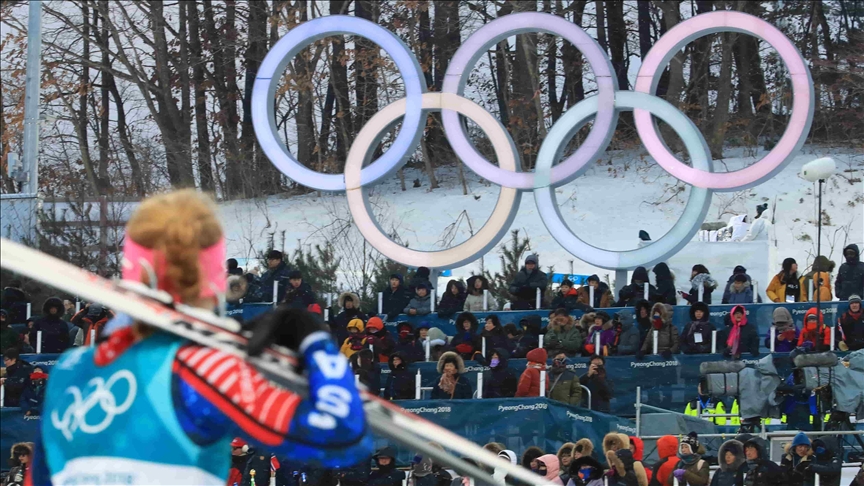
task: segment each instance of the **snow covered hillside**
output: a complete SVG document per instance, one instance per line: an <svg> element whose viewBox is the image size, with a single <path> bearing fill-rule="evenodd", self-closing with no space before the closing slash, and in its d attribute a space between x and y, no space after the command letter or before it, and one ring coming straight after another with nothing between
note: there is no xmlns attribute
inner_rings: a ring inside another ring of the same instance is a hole
<svg viewBox="0 0 864 486"><path fill-rule="evenodd" d="M794 257L802 269L811 264L816 252L816 187L798 176L802 165L818 157L831 156L837 160L838 172L824 185L822 253L839 264L842 260L842 247L847 244L864 242L864 151L806 145L800 155L775 178L750 190L715 194L706 222L727 221L734 214L747 214L753 218L757 204L767 203L775 213L775 225L770 236L779 258ZM642 150L610 151L583 176L556 190L559 206L568 224L587 242L602 248L622 250L636 248L638 230L647 230L656 241L675 223L687 200L689 188L670 176ZM455 167L435 171L441 187L430 192L427 175L419 169L405 169L406 191L401 191L397 176L375 187L372 198L383 216L379 222L385 229L395 228L397 234L414 249L433 250L461 243L484 224L496 201L499 189L465 169L469 195L463 195ZM313 246L335 236L335 228L350 218L344 194L313 194L240 201L220 205L228 233L229 256L254 259L256 251L266 250L268 234L275 233L275 246L279 249L285 231L285 251L292 251L300 243ZM551 238L537 213L531 193L524 193L518 214L511 228L530 237L532 250L540 255L542 269L554 265L556 272L569 272L572 259L575 274L615 274L611 271L593 267L566 252ZM744 167L765 155L764 151L747 155L743 149L727 149L727 155L737 156L715 162L715 171L734 170ZM453 271L454 276L466 276L480 271L480 260ZM500 265L497 249L484 257L486 268L496 271ZM358 248L363 242L356 231L352 235ZM742 255L739 263L748 266L747 255ZM421 187L412 188L414 179L420 180Z"/></svg>

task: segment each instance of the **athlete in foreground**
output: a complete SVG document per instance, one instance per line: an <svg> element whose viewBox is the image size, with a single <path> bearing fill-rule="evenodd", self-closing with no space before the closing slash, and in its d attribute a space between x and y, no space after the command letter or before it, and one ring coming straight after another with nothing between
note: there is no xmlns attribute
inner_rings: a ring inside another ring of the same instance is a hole
<svg viewBox="0 0 864 486"><path fill-rule="evenodd" d="M98 347L80 347L64 354L52 370L46 394L40 440L37 445L30 484L152 484L224 485L230 465L229 444L238 435L279 455L285 455L298 462L315 462L327 467L351 465L369 457L372 443L366 432L363 407L349 366L315 317L304 311L279 308L255 322L249 348L275 343L300 351L310 387L308 399L275 387L241 359L197 345L139 323L117 329ZM184 190L148 198L141 204L127 224L122 278L148 283L154 274L159 288L171 294L176 301L207 309L215 309L218 294L226 292L225 240L211 201L193 190Z"/></svg>

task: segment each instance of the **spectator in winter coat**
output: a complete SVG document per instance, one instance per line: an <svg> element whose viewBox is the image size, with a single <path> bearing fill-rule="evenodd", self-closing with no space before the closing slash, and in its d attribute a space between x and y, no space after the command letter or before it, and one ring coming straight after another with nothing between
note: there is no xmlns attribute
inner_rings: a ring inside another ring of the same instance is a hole
<svg viewBox="0 0 864 486"><path fill-rule="evenodd" d="M559 476L560 470L559 458L555 454L545 454L537 459L538 465L537 474L545 478L549 484L555 484L563 486L564 484Z"/></svg>
<svg viewBox="0 0 864 486"><path fill-rule="evenodd" d="M41 367L34 367L33 371L30 375L30 383L21 396L20 405L26 416L37 416L41 415L42 405L44 401L45 389L45 385L48 375L43 371Z"/></svg>
<svg viewBox="0 0 864 486"><path fill-rule="evenodd" d="M425 357L425 350L418 342L415 337L415 332L412 325L408 322L399 322L396 327L396 342L394 348L394 352L398 352L402 354L402 359L408 364L419 361L423 361Z"/></svg>
<svg viewBox="0 0 864 486"><path fill-rule="evenodd" d="M721 303L724 304L729 304L730 294L730 289L737 275L745 275L746 279L750 284L752 290L752 280L750 276L745 272L747 272L746 268L738 264L733 270L732 274L727 281L724 291L723 297ZM756 297L758 302L762 302L760 298ZM751 302L740 302L743 303L753 303Z"/></svg>
<svg viewBox="0 0 864 486"><path fill-rule="evenodd" d="M537 459L545 454L542 449L536 446L529 446L523 453L521 460L521 464L523 468L530 470L536 470L538 467Z"/></svg>
<svg viewBox="0 0 864 486"><path fill-rule="evenodd" d="M363 320L365 322L368 318L360 309L360 298L356 293L346 292L339 295L338 304L343 310L331 318L330 327L333 336L337 343L342 343L347 337L347 326L350 321L356 318Z"/></svg>
<svg viewBox="0 0 864 486"><path fill-rule="evenodd" d="M382 300L382 311L387 317L388 322L394 320L398 315L402 313L405 308L411 300L411 295L405 287L402 275L398 273L392 273L389 279L389 286L383 291Z"/></svg>
<svg viewBox="0 0 864 486"><path fill-rule="evenodd" d="M544 346L550 354L557 354L561 352L565 353L569 356L576 356L580 353L582 344L582 336L580 331L574 323L572 316L567 315L565 310L562 316L557 312L552 316L545 335L544 336Z"/></svg>
<svg viewBox="0 0 864 486"><path fill-rule="evenodd" d="M598 354L606 356L614 353L612 352L617 343L615 327L609 315L605 311L600 311L593 314L593 322L588 329L588 335L583 345L584 355L591 355ZM595 349L599 335L600 349ZM592 316L590 312L584 316Z"/></svg>
<svg viewBox="0 0 864 486"><path fill-rule="evenodd" d="M714 290L718 287L718 283L713 279L708 270L704 265L698 264L693 266L691 273L691 288L689 293L682 293L681 296L691 304L700 301L709 305L713 302L711 296ZM700 288L703 289L701 300L699 296Z"/></svg>
<svg viewBox="0 0 864 486"><path fill-rule="evenodd" d="M823 351L829 349L830 343L830 330L824 325L823 314L814 307L806 311L804 317L804 323L798 339L798 347L804 346L816 351Z"/></svg>
<svg viewBox="0 0 864 486"><path fill-rule="evenodd" d="M464 362L458 354L453 352L444 352L438 360L437 370L441 376L438 383L434 386L431 395L431 399L471 399L473 396L473 390L468 380L464 375L465 371Z"/></svg>
<svg viewBox="0 0 864 486"><path fill-rule="evenodd" d="M813 458L813 452L811 446L811 441L805 433L799 432L794 438L791 444L784 445L784 454L781 460L781 467L785 468L791 485L796 486L812 485L812 473L809 473L809 467Z"/></svg>
<svg viewBox="0 0 864 486"><path fill-rule="evenodd" d="M578 440L575 444L572 453L574 461L583 457L591 457L594 450L594 446L590 439L585 438Z"/></svg>
<svg viewBox="0 0 864 486"><path fill-rule="evenodd" d="M429 294L431 287L426 285L426 283L420 282L415 289L415 295L403 310L404 313L412 316L417 315L427 315L431 313L431 297Z"/></svg>
<svg viewBox="0 0 864 486"><path fill-rule="evenodd" d="M280 302L284 301L286 291L290 285L288 281L289 267L283 260L283 254L277 250L270 250L267 255L267 260L268 270L263 274L259 280L260 295L254 296L255 300L266 302L272 302L273 298L272 294L274 286L274 281L278 285L277 289L276 302Z"/></svg>
<svg viewBox="0 0 864 486"><path fill-rule="evenodd" d="M604 467L595 459L591 455L572 459L569 471L569 481L566 486L604 486Z"/></svg>
<svg viewBox="0 0 864 486"><path fill-rule="evenodd" d="M640 463L645 471L647 478L649 484L652 478L652 473L651 469L645 466L644 459L644 443L641 438L634 436L629 436L629 448L633 456L634 460Z"/></svg>
<svg viewBox="0 0 864 486"><path fill-rule="evenodd" d="M644 298L644 287L645 283L649 282L649 278L648 271L643 267L637 267L633 273L630 284L621 289L619 293L619 298L617 304L618 307L625 307L634 306L640 300ZM657 290L654 286L649 284L649 300L654 301L659 300Z"/></svg>
<svg viewBox="0 0 864 486"><path fill-rule="evenodd" d="M547 275L539 269L539 257L533 254L526 257L524 266L516 275L514 279L510 284L509 291L513 298L511 301L511 310L534 310L536 307L536 298L538 288L541 294L545 291L547 284Z"/></svg>
<svg viewBox="0 0 864 486"><path fill-rule="evenodd" d="M22 285L21 281L16 279L11 281L8 287L5 288L0 296L0 309L6 310L11 324L16 324L25 322L27 315L27 303L31 302L30 298L22 289Z"/></svg>
<svg viewBox="0 0 864 486"><path fill-rule="evenodd" d="M613 432L606 435L604 439L604 451L607 462L612 470L612 474L606 474L609 479L609 485L626 486L648 486L648 482L647 475L641 462L636 462L629 447L629 437L623 434Z"/></svg>
<svg viewBox="0 0 864 486"><path fill-rule="evenodd" d="M353 354L363 349L368 349L367 341L364 331L365 326L362 320L358 318L350 320L347 326L348 337L344 340L340 349L340 352L348 358L351 358Z"/></svg>
<svg viewBox="0 0 864 486"><path fill-rule="evenodd" d="M860 252L859 247L855 244L850 244L844 248L843 254L845 261L840 267L834 286L837 296L841 301L849 299L851 295L864 296L864 263L860 259Z"/></svg>
<svg viewBox="0 0 864 486"><path fill-rule="evenodd" d="M300 270L293 270L288 273L288 278L289 284L286 288L284 301L290 308L306 309L311 305L316 303L316 297L309 284L304 282Z"/></svg>
<svg viewBox="0 0 864 486"><path fill-rule="evenodd" d="M711 353L711 348L712 336L715 326L710 323L709 309L707 305L698 301L692 305L689 311L691 321L684 327L681 337L681 349L684 354L707 354Z"/></svg>
<svg viewBox="0 0 864 486"><path fill-rule="evenodd" d="M383 321L376 316L370 318L366 325L366 345L373 345L373 353L378 356L379 362L384 363L389 362L389 356L393 351L395 347L395 342L385 327Z"/></svg>
<svg viewBox="0 0 864 486"><path fill-rule="evenodd" d="M648 301L641 298L634 306L634 316L640 336L640 346L644 342L647 335L652 330L651 317L652 304Z"/></svg>
<svg viewBox="0 0 864 486"><path fill-rule="evenodd" d="M407 369L408 363L404 356L400 352L395 352L389 357L388 366L391 372L387 378L384 391L384 398L391 400L415 399L415 379L412 373Z"/></svg>
<svg viewBox="0 0 864 486"><path fill-rule="evenodd" d="M569 470L573 457L573 448L575 444L571 442L565 442L559 449L556 455L558 457L560 468L559 476L565 486L569 480Z"/></svg>
<svg viewBox="0 0 864 486"><path fill-rule="evenodd" d="M38 332L42 331L41 344L41 353L61 353L71 346L70 329L68 323L61 318L64 312L64 307L61 299L55 297L51 297L45 301L42 309L43 313L42 317L35 320L33 327L30 330L30 334L29 338L31 343L38 343Z"/></svg>
<svg viewBox="0 0 864 486"><path fill-rule="evenodd" d="M656 303L652 308L651 313L652 331L647 336L637 356L637 360L643 358L645 354L653 353L654 343L654 330L658 331L657 336L657 352L665 359L671 359L672 354L677 354L680 348L679 335L676 327L672 323L672 307L667 304Z"/></svg>
<svg viewBox="0 0 864 486"><path fill-rule="evenodd" d="M810 272L806 273L801 279L802 299L803 302L816 302L817 298L816 293L812 292L811 286L816 282L815 286L818 291L818 295L820 302L830 302L833 298L831 285L830 274L834 269L835 263L824 256L820 255L815 258Z"/></svg>
<svg viewBox="0 0 864 486"><path fill-rule="evenodd" d="M634 324L633 314L628 310L618 311L614 316L613 321L618 339L618 345L614 354L619 355L635 355L639 350L641 346L640 334L638 329Z"/></svg>
<svg viewBox="0 0 864 486"><path fill-rule="evenodd" d="M29 442L15 443L11 449L9 464L11 468L3 484L6 486L22 486L26 484L30 484L31 481L27 480L29 470L32 464L33 456L33 443Z"/></svg>
<svg viewBox="0 0 864 486"><path fill-rule="evenodd" d="M515 373L508 366L508 361L510 356L506 349L500 348L494 348L488 358L487 362L490 368L490 373L488 379L484 379L483 398L510 398L515 396L518 384L518 380Z"/></svg>
<svg viewBox="0 0 864 486"><path fill-rule="evenodd" d="M738 469L735 482L735 486L786 486L788 483L788 478L784 469L769 459L763 439L755 437L744 442L744 447L745 461Z"/></svg>
<svg viewBox="0 0 864 486"><path fill-rule="evenodd" d="M594 309L611 307L615 302L614 297L608 285L600 280L597 275L590 275L587 280L587 285L580 287L577 292L579 302L586 306ZM589 286L594 289L594 301L591 302Z"/></svg>
<svg viewBox="0 0 864 486"><path fill-rule="evenodd" d="M791 258L787 258L783 261L781 272L774 276L766 289L766 294L771 301L776 303L787 302L798 302L802 301L801 286L800 277L797 272L798 268L797 262Z"/></svg>
<svg viewBox="0 0 864 486"><path fill-rule="evenodd" d="M373 470L369 476L367 483L368 486L401 486L404 478L404 474L401 470L397 469L395 461L396 455L394 450L389 447L385 447L377 452L373 457L378 470Z"/></svg>
<svg viewBox="0 0 864 486"><path fill-rule="evenodd" d="M673 486L674 482L673 479L677 479L680 486L707 486L709 482L710 472L708 461L702 459L702 455L706 452L704 447L699 443L697 434L691 431L687 436L682 439L679 446L678 459L676 466L666 483L667 486Z"/></svg>
<svg viewBox="0 0 864 486"><path fill-rule="evenodd" d="M428 329L427 338L430 344L430 359L437 362L445 351L449 350L448 338L443 331L436 327ZM425 353L425 346L424 348L424 355Z"/></svg>
<svg viewBox="0 0 864 486"><path fill-rule="evenodd" d="M814 452L814 457L809 468L809 474L814 475L818 475L820 479L820 486L840 486L842 471L842 454L839 458L836 452L838 446L835 438L818 438L812 441L812 448Z"/></svg>
<svg viewBox="0 0 864 486"><path fill-rule="evenodd" d="M461 281L454 280L450 280L447 285L445 292L442 296L437 308L439 318L444 318L448 319L458 312L462 312L467 295L464 285Z"/></svg>
<svg viewBox="0 0 864 486"><path fill-rule="evenodd" d="M18 407L23 393L29 386L30 382L30 376L33 370L33 366L28 362L21 359L17 348L8 348L3 353L3 359L6 369L6 373L4 377L0 378L0 382L5 388L5 407Z"/></svg>
<svg viewBox="0 0 864 486"><path fill-rule="evenodd" d="M582 396L582 390L577 376L572 372L567 369L567 355L563 353L558 353L553 358L552 366L547 375L548 388L549 388L548 396L552 399L573 406L581 406Z"/></svg>
<svg viewBox="0 0 864 486"><path fill-rule="evenodd" d="M0 350L5 350L14 347L18 348L23 339L23 338L18 332L18 331L11 327L11 322L8 316L8 311L4 309L0 309Z"/></svg>
<svg viewBox="0 0 864 486"><path fill-rule="evenodd" d="M580 310L586 312L593 310L591 307L584 304L579 301L577 290L573 288L573 284L570 280L564 279L560 285L556 296L552 301L549 308L556 309L562 308L569 311L576 310Z"/></svg>
<svg viewBox="0 0 864 486"><path fill-rule="evenodd" d="M748 324L746 310L743 306L739 305L734 307L727 317L727 327L726 331L722 333L718 333L718 343L725 343L724 356L731 357L736 360L740 359L741 355L746 352L750 352L753 357L759 356L759 340L758 331L754 324Z"/></svg>
<svg viewBox="0 0 864 486"><path fill-rule="evenodd" d="M839 347L841 351L856 351L864 348L864 311L862 311L862 300L860 296L856 295L849 296L849 307L845 313L839 318L839 332L841 341Z"/></svg>
<svg viewBox="0 0 864 486"><path fill-rule="evenodd" d="M451 347L464 359L469 360L473 359L474 353L480 350L481 346L479 337L477 335L477 331L478 323L476 318L471 312L465 312L456 317L456 333L450 343Z"/></svg>
<svg viewBox="0 0 864 486"><path fill-rule="evenodd" d="M612 384L608 381L607 372L605 366L605 359L601 356L593 356L589 364L588 370L579 380L580 384L588 388L591 393L591 409L597 411L609 413L610 407L610 402L613 397L613 389Z"/></svg>
<svg viewBox="0 0 864 486"><path fill-rule="evenodd" d="M417 270L414 275L411 279L408 286L408 290L410 293L414 293L418 287L423 286L430 290L435 287L430 280L430 268L421 266L417 268Z"/></svg>
<svg viewBox="0 0 864 486"><path fill-rule="evenodd" d="M728 287L726 293L724 293L724 303L729 304L749 304L754 302L754 298L753 291L749 277L745 274L734 275L732 283Z"/></svg>
<svg viewBox="0 0 864 486"><path fill-rule="evenodd" d="M518 358L525 358L528 352L539 346L539 336L541 332L542 320L540 316L535 314L531 314L522 319L520 322L523 332L522 336L517 340L515 352L513 357Z"/></svg>
<svg viewBox="0 0 864 486"><path fill-rule="evenodd" d="M480 349L483 349L483 341L485 338L485 350L501 348L508 350L513 350L514 344L508 338L504 329L497 315L491 314L486 316L483 329L480 333Z"/></svg>
<svg viewBox="0 0 864 486"><path fill-rule="evenodd" d="M489 290L489 284L487 279L480 275L473 275L467 279L467 295L462 309L467 312L475 312L494 311L498 310L497 302L493 295L489 293L486 299L486 309L484 309L484 290Z"/></svg>
<svg viewBox="0 0 864 486"><path fill-rule="evenodd" d="M115 316L113 312L104 308L101 304L95 303L87 303L86 306L73 316L71 322L76 326L82 330L84 337L82 345L90 346L92 337L96 336L97 340L101 336L102 330L107 322Z"/></svg>
<svg viewBox="0 0 864 486"><path fill-rule="evenodd" d="M775 328L775 333L774 352L785 353L791 352L796 346L799 335L793 319L788 309L781 307L776 307L773 312L773 324ZM771 349L770 336L770 334L763 340L766 348Z"/></svg>
<svg viewBox="0 0 864 486"><path fill-rule="evenodd" d="M364 348L352 354L349 360L354 374L358 376L361 383L366 386L369 391L377 396L380 392L380 370L378 366L378 362L374 357L372 351L367 348Z"/></svg>
<svg viewBox="0 0 864 486"><path fill-rule="evenodd" d="M652 468L652 481L656 480L661 485L667 485L678 462L677 456L678 450L678 439L674 436L670 435L666 435L659 438L656 444L657 452L659 460Z"/></svg>
<svg viewBox="0 0 864 486"><path fill-rule="evenodd" d="M711 481L710 486L735 486L735 480L738 468L745 462L743 447L743 443L733 439L725 442L721 445L718 451L718 456L719 468L714 474Z"/></svg>
<svg viewBox="0 0 864 486"><path fill-rule="evenodd" d="M546 350L542 348L537 348L527 353L527 359L526 368L520 377L515 397L536 397L540 396L540 372L546 370L547 354ZM547 379L546 384L547 392L549 387L549 382ZM543 394L548 397L548 392Z"/></svg>
<svg viewBox="0 0 864 486"><path fill-rule="evenodd" d="M677 294L675 286L675 278L668 266L665 262L661 262L654 267L652 271L655 275L655 281L657 289L659 302L665 303L673 306L677 304Z"/></svg>

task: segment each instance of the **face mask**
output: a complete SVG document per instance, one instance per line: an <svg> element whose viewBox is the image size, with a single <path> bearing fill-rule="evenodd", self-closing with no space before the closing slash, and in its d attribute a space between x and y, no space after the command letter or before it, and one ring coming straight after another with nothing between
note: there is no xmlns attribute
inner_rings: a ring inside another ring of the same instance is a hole
<svg viewBox="0 0 864 486"><path fill-rule="evenodd" d="M562 360L553 360L553 368L559 369L563 369L566 368L566 362Z"/></svg>
<svg viewBox="0 0 864 486"><path fill-rule="evenodd" d="M589 467L584 467L579 470L578 476L583 480L583 481L591 477L591 476L593 472L593 468Z"/></svg>
<svg viewBox="0 0 864 486"><path fill-rule="evenodd" d="M496 367L499 365L500 361L498 358L492 358L490 361L490 367Z"/></svg>

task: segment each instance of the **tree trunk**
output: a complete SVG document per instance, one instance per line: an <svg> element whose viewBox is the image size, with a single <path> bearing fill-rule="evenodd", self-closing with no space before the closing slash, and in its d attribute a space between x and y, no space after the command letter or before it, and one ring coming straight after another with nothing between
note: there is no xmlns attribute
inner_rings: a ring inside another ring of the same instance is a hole
<svg viewBox="0 0 864 486"><path fill-rule="evenodd" d="M82 163L94 194L98 194L100 187L97 181L97 174L93 167L89 144L88 127L88 99L90 88L89 69L88 65L82 63L82 72L79 84L79 106L77 124L77 135ZM89 10L87 2L82 2L82 16L83 22L82 29L83 51L82 56L88 60L90 57L90 25Z"/></svg>
<svg viewBox="0 0 864 486"><path fill-rule="evenodd" d="M347 66L349 56L345 50L345 38L341 36L330 36L332 48L330 67L330 83L334 88L336 107L335 125L336 131L336 154L337 170L342 171L349 150L354 138L353 113L350 99ZM330 14L343 14L347 12L349 0L330 0Z"/></svg>
<svg viewBox="0 0 864 486"><path fill-rule="evenodd" d="M662 77L658 87L657 94L676 107L680 105L681 97L684 87L683 67L686 55L683 51L679 51L672 58L667 69L668 74L664 73L665 81ZM659 1L655 0L655 4L663 11L664 25L667 32L680 22L680 0L669 0ZM683 149L679 141L680 140L668 126L664 124L661 128L661 134L669 147L674 151L679 151ZM659 88L665 84L665 89Z"/></svg>
<svg viewBox="0 0 864 486"><path fill-rule="evenodd" d="M546 48L544 54L547 62L546 75L551 118L553 123L561 116L563 105L558 101L557 84L557 63L558 55L556 37L552 35L546 35ZM553 12L551 0L543 0L543 12L549 14Z"/></svg>
<svg viewBox="0 0 864 486"><path fill-rule="evenodd" d="M650 0L637 0L637 7L638 29L639 35L640 57L644 60L652 45L652 40L650 30L651 26L650 9Z"/></svg>
<svg viewBox="0 0 864 486"><path fill-rule="evenodd" d="M506 127L510 127L510 94L511 84L509 44L508 40L504 39L496 45L495 58L495 66L498 82L498 90L497 97L499 108L501 122ZM513 5L509 2L504 2L496 12L496 16L500 18L513 12Z"/></svg>
<svg viewBox="0 0 864 486"><path fill-rule="evenodd" d="M297 159L301 162L307 164L313 160L315 147L313 94L309 60L309 48L305 48L293 59L294 79L297 89L298 101L296 115L297 137ZM293 16L299 15L299 22L304 22L308 20L307 0L298 0L294 8Z"/></svg>
<svg viewBox="0 0 864 486"><path fill-rule="evenodd" d="M623 10L623 2L619 1L610 1L605 3L607 8L606 13L608 24L608 30L609 34L608 39L612 65L615 72L620 90L627 90L629 86L627 74L627 68L628 64L625 51L627 38L626 25L624 21Z"/></svg>
<svg viewBox="0 0 864 486"><path fill-rule="evenodd" d="M706 35L695 40L690 48L691 57L689 83L687 91L687 111L698 127L703 127L707 121L709 82L710 78L709 63L714 35ZM696 0L696 15L711 12L714 3L710 0Z"/></svg>
<svg viewBox="0 0 864 486"><path fill-rule="evenodd" d="M363 37L355 37L356 52L354 64L355 82L355 94L357 101L357 111L355 119L355 128L358 132L365 124L379 110L378 97L378 90L377 67L381 61L379 53L379 47L373 42ZM372 0L355 0L355 16L377 23L380 15L380 3Z"/></svg>
<svg viewBox="0 0 864 486"><path fill-rule="evenodd" d="M106 78L106 73L110 69L103 69L101 72L100 103L100 114L99 153L98 182L100 195L106 194L111 190L111 186L108 176L109 155L110 107L110 102L108 81ZM111 61L109 55L110 46L108 40L108 31L106 22L102 22L101 29L100 40L104 46L102 50L101 62L105 66L111 66ZM94 18L99 14L94 10Z"/></svg>
<svg viewBox="0 0 864 486"><path fill-rule="evenodd" d="M596 29L597 36L597 40L604 52L607 51L608 46L606 37L605 14L604 4L603 0L595 0Z"/></svg>
<svg viewBox="0 0 864 486"><path fill-rule="evenodd" d="M194 89L194 112L196 128L197 152L197 167L202 191L209 192L215 192L215 181L211 163L212 159L211 143L208 125L206 101L207 97L204 72L204 64L201 41L200 16L196 1L186 1L187 17L189 22L190 38L190 49L192 69L192 81Z"/></svg>
<svg viewBox="0 0 864 486"><path fill-rule="evenodd" d="M432 91L441 91L448 64L461 44L458 2L453 0L434 1L433 32L433 54L434 66ZM431 162L433 167L451 163L456 160L456 156L445 136L440 112L431 112L427 118L426 137L427 145L430 149ZM435 185L437 188L437 179Z"/></svg>
<svg viewBox="0 0 864 486"><path fill-rule="evenodd" d="M566 107L570 107L584 99L583 66L583 60L581 52L573 45L568 42L564 42L562 49L562 63L564 71L564 87L561 102L566 101ZM573 14L573 23L580 27L582 27L584 9L587 4L587 0L577 1L572 4ZM564 11L559 6L558 14L564 17Z"/></svg>
<svg viewBox="0 0 864 486"><path fill-rule="evenodd" d="M147 193L150 186L150 180L145 181L141 168L136 156L134 147L129 137L126 119L125 108L123 100L121 97L113 76L109 74L105 77L112 95L115 101L115 108L117 112L117 129L120 140L130 166L132 183L132 188L136 195L143 198Z"/></svg>
<svg viewBox="0 0 864 486"><path fill-rule="evenodd" d="M534 167L536 154L539 147L538 124L543 124L542 112L539 117L536 106L539 95L537 43L537 34L518 34L516 38L515 61L515 69L513 69L513 93L510 126L518 152L520 153L522 169L527 172ZM535 11L537 6L531 2L511 1L514 13L518 12Z"/></svg>
<svg viewBox="0 0 864 486"><path fill-rule="evenodd" d="M723 159L723 143L725 139L728 125L729 112L732 92L732 46L734 42L733 34L725 33L721 35L721 61L720 72L717 89L717 105L712 116L709 145L713 159Z"/></svg>

